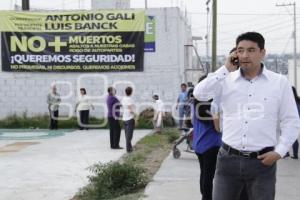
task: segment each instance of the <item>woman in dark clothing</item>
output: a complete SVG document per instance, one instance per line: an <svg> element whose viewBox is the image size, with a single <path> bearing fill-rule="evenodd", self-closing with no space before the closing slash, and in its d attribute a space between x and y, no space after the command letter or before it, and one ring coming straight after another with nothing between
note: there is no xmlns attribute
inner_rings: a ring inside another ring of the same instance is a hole
<svg viewBox="0 0 300 200"><path fill-rule="evenodd" d="M78 125L80 130L84 130L84 129L88 130L89 118L89 114L90 108L94 109L94 107L91 102L88 96L85 88L80 88L80 95L78 98L77 102L75 106L75 114L78 110L79 114L79 116Z"/></svg>
<svg viewBox="0 0 300 200"><path fill-rule="evenodd" d="M202 200L212 200L213 179L214 177L216 165L217 155L222 142L221 139L221 134L215 130L214 125L212 118L211 111L211 101L201 102L195 99L194 101L194 105L192 108L192 112L193 120L192 118L194 132L193 139L193 149L194 149L199 161L201 174L200 175L200 191L202 195ZM201 77L199 82L205 78L206 77Z"/></svg>
<svg viewBox="0 0 300 200"><path fill-rule="evenodd" d="M296 140L293 145L292 148L293 146L293 156L290 157L293 159L298 159L298 154L299 144L298 140ZM298 112L300 117L300 97L298 95L295 87L292 87L293 92L297 106Z"/></svg>

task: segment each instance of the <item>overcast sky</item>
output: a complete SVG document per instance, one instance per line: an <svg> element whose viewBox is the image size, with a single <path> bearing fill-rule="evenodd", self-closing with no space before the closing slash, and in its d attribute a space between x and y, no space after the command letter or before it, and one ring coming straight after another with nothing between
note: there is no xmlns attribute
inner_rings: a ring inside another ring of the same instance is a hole
<svg viewBox="0 0 300 200"><path fill-rule="evenodd" d="M293 7L276 7L276 3L291 2L290 1L283 0L218 0L218 55L226 54L233 46L237 35L246 31L257 31L262 33L266 40L266 48L268 53L289 53L293 51L293 41L292 37L293 29ZM207 32L206 4L206 0L148 0L148 7L164 7L179 6L184 10L185 6L191 19L193 35L198 36L205 36ZM90 0L31 0L31 6L41 8L64 9L78 9L80 5L82 9L90 9ZM16 2L20 5L21 0L0 0L0 6L1 10L5 10L12 9L15 2ZM298 54L300 51L300 0L296 7L297 13L297 18ZM131 6L135 8L140 8L144 7L144 0L131 0ZM198 43L199 49L201 55L205 55L205 42L202 41ZM211 28L209 32L211 36Z"/></svg>

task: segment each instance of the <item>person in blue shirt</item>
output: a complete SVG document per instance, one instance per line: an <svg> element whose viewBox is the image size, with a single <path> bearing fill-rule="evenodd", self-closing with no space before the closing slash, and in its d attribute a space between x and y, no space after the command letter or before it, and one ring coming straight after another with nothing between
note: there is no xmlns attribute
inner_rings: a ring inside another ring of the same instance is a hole
<svg viewBox="0 0 300 200"><path fill-rule="evenodd" d="M217 155L222 142L221 137L221 133L215 130L213 120L211 113L211 104L212 100L206 102L202 102L195 100L193 109L193 126L194 130L193 143L193 148L197 156L199 161L201 174L200 175L200 191L202 195L202 200L212 200L213 179L214 177L216 166Z"/></svg>
<svg viewBox="0 0 300 200"><path fill-rule="evenodd" d="M179 95L178 96L177 100L176 109L178 109L179 113L179 128L181 129L183 126L183 121L185 113L185 109L187 98L187 85L184 83L182 83L181 86L181 91Z"/></svg>

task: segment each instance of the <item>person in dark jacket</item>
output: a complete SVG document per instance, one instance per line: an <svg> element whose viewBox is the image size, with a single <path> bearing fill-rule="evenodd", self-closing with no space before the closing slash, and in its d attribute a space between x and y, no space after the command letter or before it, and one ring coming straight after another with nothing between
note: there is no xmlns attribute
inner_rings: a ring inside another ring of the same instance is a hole
<svg viewBox="0 0 300 200"><path fill-rule="evenodd" d="M298 140L296 140L293 145L292 147L293 149L293 156L290 157L293 159L298 159L298 156L299 144ZM293 92L295 99L298 111L299 117L300 115L300 97L298 95L295 87L292 87Z"/></svg>
<svg viewBox="0 0 300 200"><path fill-rule="evenodd" d="M111 87L110 86L107 90L108 94L106 102L107 104L108 111L108 115L107 115L110 131L110 145L111 149L122 149L119 144L120 140L121 129L119 121L120 115L120 102L116 96L115 97L116 92L115 88Z"/></svg>

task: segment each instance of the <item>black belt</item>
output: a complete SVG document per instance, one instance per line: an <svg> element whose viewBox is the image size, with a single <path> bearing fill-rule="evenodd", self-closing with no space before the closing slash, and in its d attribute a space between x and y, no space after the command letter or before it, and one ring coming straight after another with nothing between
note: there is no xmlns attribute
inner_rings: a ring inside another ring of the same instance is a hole
<svg viewBox="0 0 300 200"><path fill-rule="evenodd" d="M228 152L230 154L236 155L249 158L257 158L258 156L263 154L274 150L274 147L267 147L259 151L254 152L250 151L240 151L236 149L235 149L228 145L224 143L222 144L222 148Z"/></svg>

